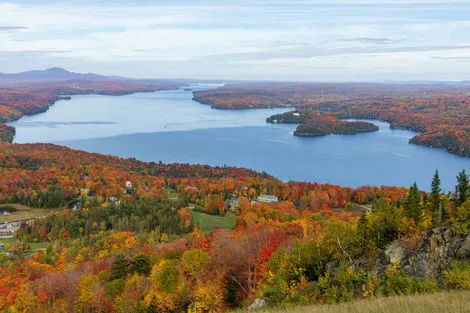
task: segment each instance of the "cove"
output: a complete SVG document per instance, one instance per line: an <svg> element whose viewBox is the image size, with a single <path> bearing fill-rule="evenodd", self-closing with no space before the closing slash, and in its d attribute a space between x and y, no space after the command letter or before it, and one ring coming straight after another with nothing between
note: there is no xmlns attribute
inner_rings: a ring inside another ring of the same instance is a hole
<svg viewBox="0 0 470 313"><path fill-rule="evenodd" d="M416 133L405 130L391 130L388 123L373 121L379 127L379 131L354 135L333 135L311 138L292 136L297 125L266 124L266 117L287 111L283 109L264 109L233 111L217 110L193 101L191 92L181 89L151 93L141 93L118 97L108 96L75 96L69 101L59 101L47 112L32 116L28 116L9 124L17 127L16 143L49 142L87 151L135 158L145 161L179 162L192 164L227 165L251 168L258 171L264 171L283 180L312 181L354 187L365 185L393 185L410 186L415 180L421 189L428 190L435 170L439 169L443 190L453 191L457 173L464 168L470 171L470 159L453 155L441 150L408 144L408 140ZM197 85L190 89L215 88L209 85Z"/></svg>

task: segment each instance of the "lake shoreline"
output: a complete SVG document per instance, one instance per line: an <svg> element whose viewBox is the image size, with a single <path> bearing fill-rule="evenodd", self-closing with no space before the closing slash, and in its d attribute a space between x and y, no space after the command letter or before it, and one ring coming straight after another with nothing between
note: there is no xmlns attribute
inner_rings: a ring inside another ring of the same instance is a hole
<svg viewBox="0 0 470 313"><path fill-rule="evenodd" d="M416 179L421 189L426 189L436 168L440 170L444 189L451 191L455 183L455 174L463 168L470 169L469 159L435 149L409 144L409 139L417 134L408 130L392 129L389 123L375 120L366 120L380 127L378 131L360 133L354 136L332 135L317 137L293 136L296 124L266 123L266 117L280 112L284 113L290 109L240 110L216 110L192 100L191 93L178 89L151 93L138 93L121 97L93 95L73 97L71 101L66 101L43 114L25 118L16 123L19 133L14 142L47 142L85 151L113 155L126 158L134 158L148 162L199 164L218 166L228 165L252 169L259 172L266 172L285 181L307 181L354 187L365 185L409 186Z"/></svg>

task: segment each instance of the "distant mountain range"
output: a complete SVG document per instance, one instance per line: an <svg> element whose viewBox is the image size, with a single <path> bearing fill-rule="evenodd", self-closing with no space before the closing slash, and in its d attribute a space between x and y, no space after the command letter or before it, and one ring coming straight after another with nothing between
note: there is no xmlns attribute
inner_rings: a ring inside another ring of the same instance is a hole
<svg viewBox="0 0 470 313"><path fill-rule="evenodd" d="M132 81L146 84L163 83L173 83L176 81L183 84L200 83L222 83L226 82L235 83L244 83L252 85L260 84L264 85L269 84L278 84L283 82L271 81L230 80L210 79L178 78L176 79L142 79L130 78L119 76L108 76L91 73L78 73L69 71L59 67L55 67L44 70L34 70L17 73L0 73L0 83L23 83L27 82L54 81L84 80L89 81ZM381 84L417 85L469 85L470 81L395 81L387 81L375 82ZM310 83L303 81L286 81L283 83ZM370 82L365 82L357 83L352 84L370 84ZM351 83L345 82L340 83Z"/></svg>
<svg viewBox="0 0 470 313"><path fill-rule="evenodd" d="M35 70L18 73L0 73L0 81L16 82L33 81L50 81L73 80L81 80L104 81L108 80L125 79L123 78L106 76L90 73L85 74L72 72L66 70L58 67L54 67L46 70Z"/></svg>
<svg viewBox="0 0 470 313"><path fill-rule="evenodd" d="M139 78L138 79L119 76L108 76L91 73L80 73L72 72L62 68L56 67L44 70L34 70L17 73L0 73L0 83L9 85L18 83L22 84L30 82L33 83L39 82L70 81L78 80L89 81L97 81L101 82L106 81L122 81L153 85L156 84L160 85L169 84L175 84L175 82L181 84L204 83L221 83L226 82L221 80L196 79L188 78L164 79L159 79L149 78L145 79ZM234 83L238 81L230 81Z"/></svg>

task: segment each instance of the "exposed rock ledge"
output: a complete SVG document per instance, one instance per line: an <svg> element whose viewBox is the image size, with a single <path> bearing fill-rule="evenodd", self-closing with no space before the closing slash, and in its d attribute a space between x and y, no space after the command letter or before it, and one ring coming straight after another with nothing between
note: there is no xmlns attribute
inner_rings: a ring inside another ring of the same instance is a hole
<svg viewBox="0 0 470 313"><path fill-rule="evenodd" d="M409 275L417 277L433 276L439 281L443 280L442 269L449 265L452 261L459 260L470 260L470 234L459 234L455 232L448 226L442 226L422 233L424 240L421 248L414 250L408 249L399 241L395 241L390 244L386 250L382 252L376 262L376 268L379 273L383 273L389 264L399 264L403 271Z"/></svg>

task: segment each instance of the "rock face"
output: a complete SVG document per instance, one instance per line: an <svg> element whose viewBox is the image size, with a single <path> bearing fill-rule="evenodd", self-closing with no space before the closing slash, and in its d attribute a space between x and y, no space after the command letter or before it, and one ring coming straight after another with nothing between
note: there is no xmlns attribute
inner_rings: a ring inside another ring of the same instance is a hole
<svg viewBox="0 0 470 313"><path fill-rule="evenodd" d="M406 247L399 241L395 241L390 244L385 251L382 252L376 262L377 269L379 273L383 273L390 264L399 264L405 273L412 276L422 278L426 276L433 276L439 280L442 280L442 268L455 260L470 260L470 234L463 235L453 232L449 226L443 226L421 233L424 240L422 246L418 249L411 250Z"/></svg>
<svg viewBox="0 0 470 313"><path fill-rule="evenodd" d="M247 307L248 311L255 311L260 309L266 306L266 303L264 299L258 298L254 300L254 301L251 305Z"/></svg>

